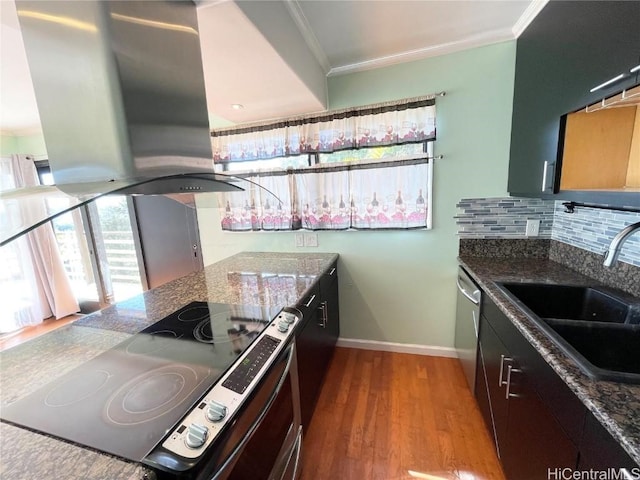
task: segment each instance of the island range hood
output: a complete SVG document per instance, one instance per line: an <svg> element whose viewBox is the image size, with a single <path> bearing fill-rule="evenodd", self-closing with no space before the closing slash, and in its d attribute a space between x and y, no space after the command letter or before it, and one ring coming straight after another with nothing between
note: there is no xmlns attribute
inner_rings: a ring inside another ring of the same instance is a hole
<svg viewBox="0 0 640 480"><path fill-rule="evenodd" d="M33 82L51 169L56 187L66 194L80 197L100 195L112 191L122 194L166 194L242 190L231 177L214 173L202 61L195 3L188 1L51 1L17 0L16 5Z"/></svg>

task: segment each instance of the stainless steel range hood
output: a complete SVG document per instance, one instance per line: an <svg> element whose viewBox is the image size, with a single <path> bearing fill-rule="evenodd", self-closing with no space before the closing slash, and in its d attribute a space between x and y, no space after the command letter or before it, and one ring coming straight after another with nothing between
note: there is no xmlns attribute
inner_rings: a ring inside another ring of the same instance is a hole
<svg viewBox="0 0 640 480"><path fill-rule="evenodd" d="M51 169L57 188L72 196L95 195L117 189L120 194L160 194L189 192L242 190L223 176L214 175L205 89L195 4L190 1L47 1L17 0L16 5L32 77Z"/></svg>

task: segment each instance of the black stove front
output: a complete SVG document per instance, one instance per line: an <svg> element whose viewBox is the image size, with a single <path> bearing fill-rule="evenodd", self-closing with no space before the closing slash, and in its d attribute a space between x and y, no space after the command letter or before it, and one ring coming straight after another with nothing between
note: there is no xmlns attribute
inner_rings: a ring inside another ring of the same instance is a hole
<svg viewBox="0 0 640 480"><path fill-rule="evenodd" d="M134 461L140 461L211 387L277 314L280 309L199 302L193 302L113 348L101 354L24 398L3 407L0 413L2 420Z"/></svg>

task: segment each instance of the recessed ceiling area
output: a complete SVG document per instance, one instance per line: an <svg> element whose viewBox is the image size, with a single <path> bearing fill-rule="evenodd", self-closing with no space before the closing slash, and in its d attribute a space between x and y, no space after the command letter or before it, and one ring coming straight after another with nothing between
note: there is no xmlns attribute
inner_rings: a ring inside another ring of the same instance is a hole
<svg viewBox="0 0 640 480"><path fill-rule="evenodd" d="M407 1L403 0L341 0L335 1L313 0L202 0L197 3L208 108L212 128L318 112L327 108L327 77L435 56L517 38L548 0L470 0L448 1L424 0ZM39 117L16 12L14 0L0 0L0 131L10 135L28 135L39 129ZM235 110L231 104L242 104L244 108Z"/></svg>

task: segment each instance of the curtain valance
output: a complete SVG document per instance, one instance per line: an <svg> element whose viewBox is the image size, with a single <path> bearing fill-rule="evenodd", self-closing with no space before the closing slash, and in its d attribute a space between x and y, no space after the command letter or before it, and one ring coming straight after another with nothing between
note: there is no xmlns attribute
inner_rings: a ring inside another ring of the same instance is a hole
<svg viewBox="0 0 640 480"><path fill-rule="evenodd" d="M435 115L435 95L402 100L400 101L327 112L319 115L300 117L275 122L245 125L226 129L216 130L211 133L214 159L215 163L241 162L312 153L328 153L340 150L427 141L436 139Z"/></svg>

